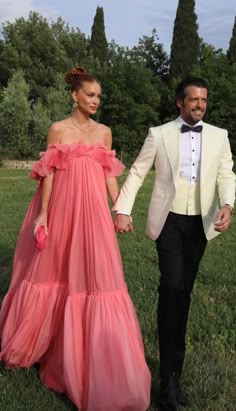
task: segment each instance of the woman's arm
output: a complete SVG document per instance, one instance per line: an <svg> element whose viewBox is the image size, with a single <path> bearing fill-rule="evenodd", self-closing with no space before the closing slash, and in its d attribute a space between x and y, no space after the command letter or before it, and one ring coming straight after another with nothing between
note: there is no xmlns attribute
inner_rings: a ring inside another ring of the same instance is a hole
<svg viewBox="0 0 236 411"><path fill-rule="evenodd" d="M41 197L41 206L40 211L34 222L34 234L39 226L43 226L45 230L45 233L48 234L47 219L48 210L48 206L50 199L52 191L54 175L54 170L51 174L46 177L44 177L42 182ZM59 138L59 134L58 125L54 124L50 127L47 139L47 145L52 144L57 144L60 142Z"/></svg>
<svg viewBox="0 0 236 411"><path fill-rule="evenodd" d="M106 179L107 190L113 204L114 205L119 195L120 190L118 184L117 180L115 177L111 177ZM116 228L115 226L116 231L122 233L130 231L133 232L132 217L128 215L119 215L114 218L120 220L122 227L120 228ZM112 134L110 129L108 129L105 138L105 145L110 149L111 149L112 143Z"/></svg>
<svg viewBox="0 0 236 411"><path fill-rule="evenodd" d="M106 185L108 193L113 205L114 205L115 202L119 194L119 188L117 180L115 177L109 177L107 178L106 179ZM108 149L111 149L112 145L112 136L111 129L108 127L106 127L104 135L104 143Z"/></svg>
<svg viewBox="0 0 236 411"><path fill-rule="evenodd" d="M47 219L48 210L48 206L51 195L53 183L54 176L54 172L51 173L51 174L44 178L42 182L41 197L41 206L40 211L34 222L34 234L39 226L43 226L45 230L45 233L48 234Z"/></svg>
<svg viewBox="0 0 236 411"><path fill-rule="evenodd" d="M113 205L114 205L117 198L119 194L119 188L118 183L116 177L108 177L106 180L106 185L108 193Z"/></svg>

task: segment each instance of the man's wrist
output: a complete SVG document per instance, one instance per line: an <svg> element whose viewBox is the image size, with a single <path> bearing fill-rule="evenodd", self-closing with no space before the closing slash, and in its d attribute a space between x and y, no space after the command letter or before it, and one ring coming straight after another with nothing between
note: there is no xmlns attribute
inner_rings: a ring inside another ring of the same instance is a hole
<svg viewBox="0 0 236 411"><path fill-rule="evenodd" d="M116 211L115 214L118 215L122 215L126 216L130 218L131 224L133 221L133 217L129 214L125 212Z"/></svg>
<svg viewBox="0 0 236 411"><path fill-rule="evenodd" d="M126 212L120 211L115 211L115 214L118 215L125 215L130 216L130 214Z"/></svg>
<svg viewBox="0 0 236 411"><path fill-rule="evenodd" d="M233 213L233 207L231 205L227 204L226 203L223 207L223 208L227 208L230 212L231 217Z"/></svg>

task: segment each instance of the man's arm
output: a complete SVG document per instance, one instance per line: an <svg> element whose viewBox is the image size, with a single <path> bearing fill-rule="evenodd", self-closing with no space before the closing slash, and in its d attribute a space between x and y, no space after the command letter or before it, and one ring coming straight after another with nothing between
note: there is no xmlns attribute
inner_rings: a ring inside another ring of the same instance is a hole
<svg viewBox="0 0 236 411"><path fill-rule="evenodd" d="M114 205L112 210L117 212L126 214L130 215L132 210L136 195L138 191L142 185L145 178L152 166L155 158L156 152L156 140L154 136L151 127L140 152L137 158L133 164L125 181L122 187L119 195L117 200Z"/></svg>
<svg viewBox="0 0 236 411"><path fill-rule="evenodd" d="M235 175L232 170L233 168L233 163L229 140L226 134L221 157L220 160L218 174L217 179L217 183L220 201L221 207L217 214L215 226L215 230L221 232L227 230L231 222L235 198L235 189L236 191L235 182Z"/></svg>
<svg viewBox="0 0 236 411"><path fill-rule="evenodd" d="M125 181L122 187L119 195L117 200L114 205L112 210L116 212L116 215L114 219L114 224L116 231L122 232L133 231L132 219L130 216L137 192L142 185L145 178L152 166L155 158L156 152L156 141L153 135L152 129L150 128L147 136L140 152L137 158L133 164Z"/></svg>
<svg viewBox="0 0 236 411"><path fill-rule="evenodd" d="M226 133L224 144L221 155L219 165L217 179L217 183L220 202L221 208L227 204L233 208L235 200L235 175L233 171L232 172L233 167L232 152L231 154L230 144Z"/></svg>

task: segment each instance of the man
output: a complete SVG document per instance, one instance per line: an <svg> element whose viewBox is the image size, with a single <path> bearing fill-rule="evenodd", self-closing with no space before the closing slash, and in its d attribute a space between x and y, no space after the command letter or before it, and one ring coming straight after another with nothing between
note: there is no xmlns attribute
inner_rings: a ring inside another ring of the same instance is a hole
<svg viewBox="0 0 236 411"><path fill-rule="evenodd" d="M208 124L202 121L207 108L208 86L202 78L187 78L178 85L176 91L176 102L180 115L176 120L160 126L151 128L140 152L131 169L113 209L117 213L114 222L116 230L121 232L132 231L130 215L136 195L154 162L156 175L147 218L147 233L151 239L155 240L159 260L160 276L158 311L158 329L160 360L160 388L162 409L177 410L181 406L188 406L188 401L181 388L180 381L185 355L185 337L192 290L200 261L203 256L207 241L229 228L235 199L235 176L232 170L233 165L231 152L226 130Z"/></svg>

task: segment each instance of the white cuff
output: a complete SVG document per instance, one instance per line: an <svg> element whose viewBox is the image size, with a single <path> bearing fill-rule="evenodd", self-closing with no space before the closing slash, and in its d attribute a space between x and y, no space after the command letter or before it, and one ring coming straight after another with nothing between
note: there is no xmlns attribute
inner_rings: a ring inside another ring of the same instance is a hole
<svg viewBox="0 0 236 411"><path fill-rule="evenodd" d="M115 211L115 214L119 215L120 214L130 216L130 214L124 211Z"/></svg>

